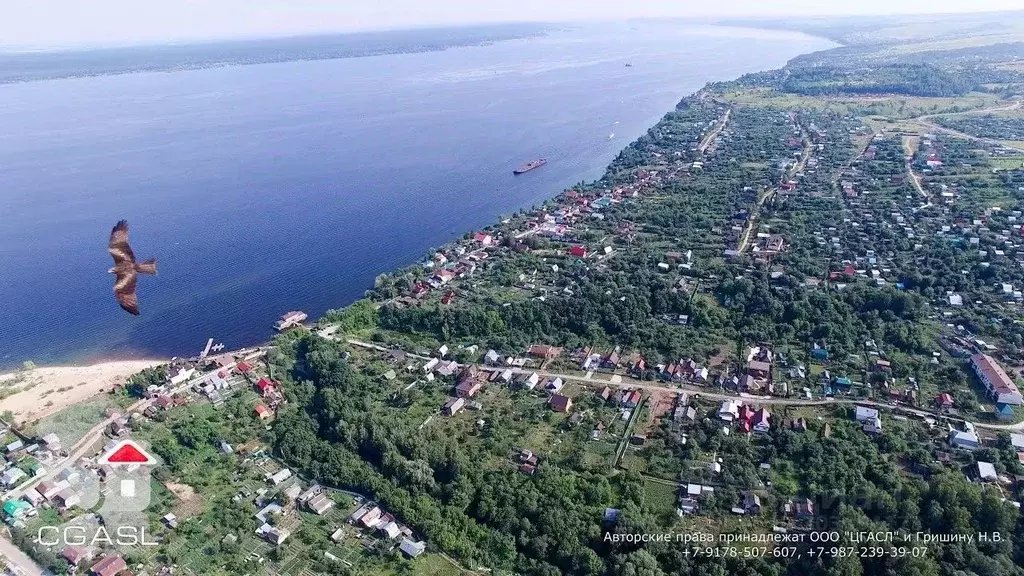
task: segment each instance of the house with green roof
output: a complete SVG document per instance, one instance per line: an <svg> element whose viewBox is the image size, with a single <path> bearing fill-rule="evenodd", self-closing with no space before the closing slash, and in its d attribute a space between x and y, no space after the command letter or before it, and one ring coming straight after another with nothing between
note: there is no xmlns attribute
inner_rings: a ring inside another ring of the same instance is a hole
<svg viewBox="0 0 1024 576"><path fill-rule="evenodd" d="M6 516L12 519L19 520L24 518L33 507L27 502L23 500L9 500L3 504L3 509Z"/></svg>

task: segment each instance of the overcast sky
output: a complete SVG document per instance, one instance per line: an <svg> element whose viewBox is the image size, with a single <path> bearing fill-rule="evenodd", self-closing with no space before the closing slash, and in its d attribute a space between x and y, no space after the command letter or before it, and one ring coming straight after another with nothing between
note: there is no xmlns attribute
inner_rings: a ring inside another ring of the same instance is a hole
<svg viewBox="0 0 1024 576"><path fill-rule="evenodd" d="M1021 8L1021 0L859 0L842 2L835 0L593 0L0 0L0 46L45 48L85 45L152 43L197 39L290 35L317 32L365 30L489 22L524 21L565 21L622 19L633 17L692 16L760 16L918 13L1008 10Z"/></svg>

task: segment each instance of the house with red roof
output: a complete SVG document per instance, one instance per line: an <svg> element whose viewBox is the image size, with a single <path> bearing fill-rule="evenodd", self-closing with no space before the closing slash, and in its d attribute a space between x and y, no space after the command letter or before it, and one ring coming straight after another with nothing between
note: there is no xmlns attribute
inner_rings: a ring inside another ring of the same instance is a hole
<svg viewBox="0 0 1024 576"><path fill-rule="evenodd" d="M584 246L580 245L574 245L568 250L569 255L576 257L583 258L587 256L587 250Z"/></svg>
<svg viewBox="0 0 1024 576"><path fill-rule="evenodd" d="M153 405L160 409L165 410L169 409L173 404L173 399L169 396L165 394L160 394L153 400Z"/></svg>
<svg viewBox="0 0 1024 576"><path fill-rule="evenodd" d="M739 413L739 420L750 423L754 414L754 410L748 405L743 404L740 408Z"/></svg>
<svg viewBox="0 0 1024 576"><path fill-rule="evenodd" d="M92 552L88 548L81 546L68 545L63 550L60 555L63 558L72 566L77 566L82 562L90 560L93 556Z"/></svg>
<svg viewBox="0 0 1024 576"><path fill-rule="evenodd" d="M492 236L488 234L482 232L478 232L473 235L474 241L482 246L490 246L494 240Z"/></svg>
<svg viewBox="0 0 1024 576"><path fill-rule="evenodd" d="M127 569L126 563L120 554L113 554L105 557L100 561L90 568L90 573L94 576L113 576Z"/></svg>
<svg viewBox="0 0 1024 576"><path fill-rule="evenodd" d="M418 299L425 297L429 291L430 287L426 283L420 282L415 285L411 291L411 296Z"/></svg>
<svg viewBox="0 0 1024 576"><path fill-rule="evenodd" d="M257 404L255 408L255 413L261 420L265 420L270 419L273 415L272 411L264 404Z"/></svg>
<svg viewBox="0 0 1024 576"><path fill-rule="evenodd" d="M527 353L532 357L544 359L551 359L560 355L562 351L562 348L541 344L534 344L528 349Z"/></svg>
<svg viewBox="0 0 1024 576"><path fill-rule="evenodd" d="M244 374L249 372L253 369L252 365L244 361L242 361L237 364L236 368L238 372Z"/></svg>
<svg viewBox="0 0 1024 576"><path fill-rule="evenodd" d="M271 392L275 391L277 387L277 383L273 381L266 377L261 377L257 382L255 386L261 394L264 397L268 396Z"/></svg>
<svg viewBox="0 0 1024 576"><path fill-rule="evenodd" d="M623 407L632 408L636 407L639 403L641 399L641 392L638 390L634 390L625 395L622 402Z"/></svg>

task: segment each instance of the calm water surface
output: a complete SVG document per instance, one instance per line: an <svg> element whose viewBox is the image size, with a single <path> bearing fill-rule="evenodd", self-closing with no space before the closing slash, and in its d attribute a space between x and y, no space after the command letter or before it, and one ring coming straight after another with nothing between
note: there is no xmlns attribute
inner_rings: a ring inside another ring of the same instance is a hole
<svg viewBox="0 0 1024 576"><path fill-rule="evenodd" d="M380 273L413 262L428 249L522 207L532 206L578 181L598 177L617 152L653 124L682 97L708 82L781 66L794 55L831 47L829 42L797 34L649 23L564 28L542 37L439 52L60 80L0 86L0 364L78 362L114 357L192 355L212 336L232 348L266 340L275 317L290 309L303 309L313 317L358 298ZM130 220L136 255L158 258L159 277L140 279L141 318L127 316L113 300L105 246L110 228L120 217ZM548 166L515 178L510 170L535 157L549 158Z"/></svg>

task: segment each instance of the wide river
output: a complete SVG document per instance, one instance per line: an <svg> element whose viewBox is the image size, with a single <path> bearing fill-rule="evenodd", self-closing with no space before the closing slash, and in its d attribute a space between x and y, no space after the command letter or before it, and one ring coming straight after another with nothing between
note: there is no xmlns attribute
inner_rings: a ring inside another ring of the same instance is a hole
<svg viewBox="0 0 1024 576"><path fill-rule="evenodd" d="M684 96L708 82L780 66L798 54L832 47L831 42L799 34L663 23L567 26L540 37L435 52L44 81L0 86L0 366L81 362L112 358L196 355L210 336L232 348L258 343L272 336L271 325L285 310L302 309L313 317L358 298L380 273L414 262L431 248L552 196L573 183L599 177L618 151L656 122ZM113 298L106 243L111 226L122 217L130 221L135 254L158 259L159 276L139 279L140 318L123 313ZM526 175L512 176L512 168L540 156L550 163Z"/></svg>

